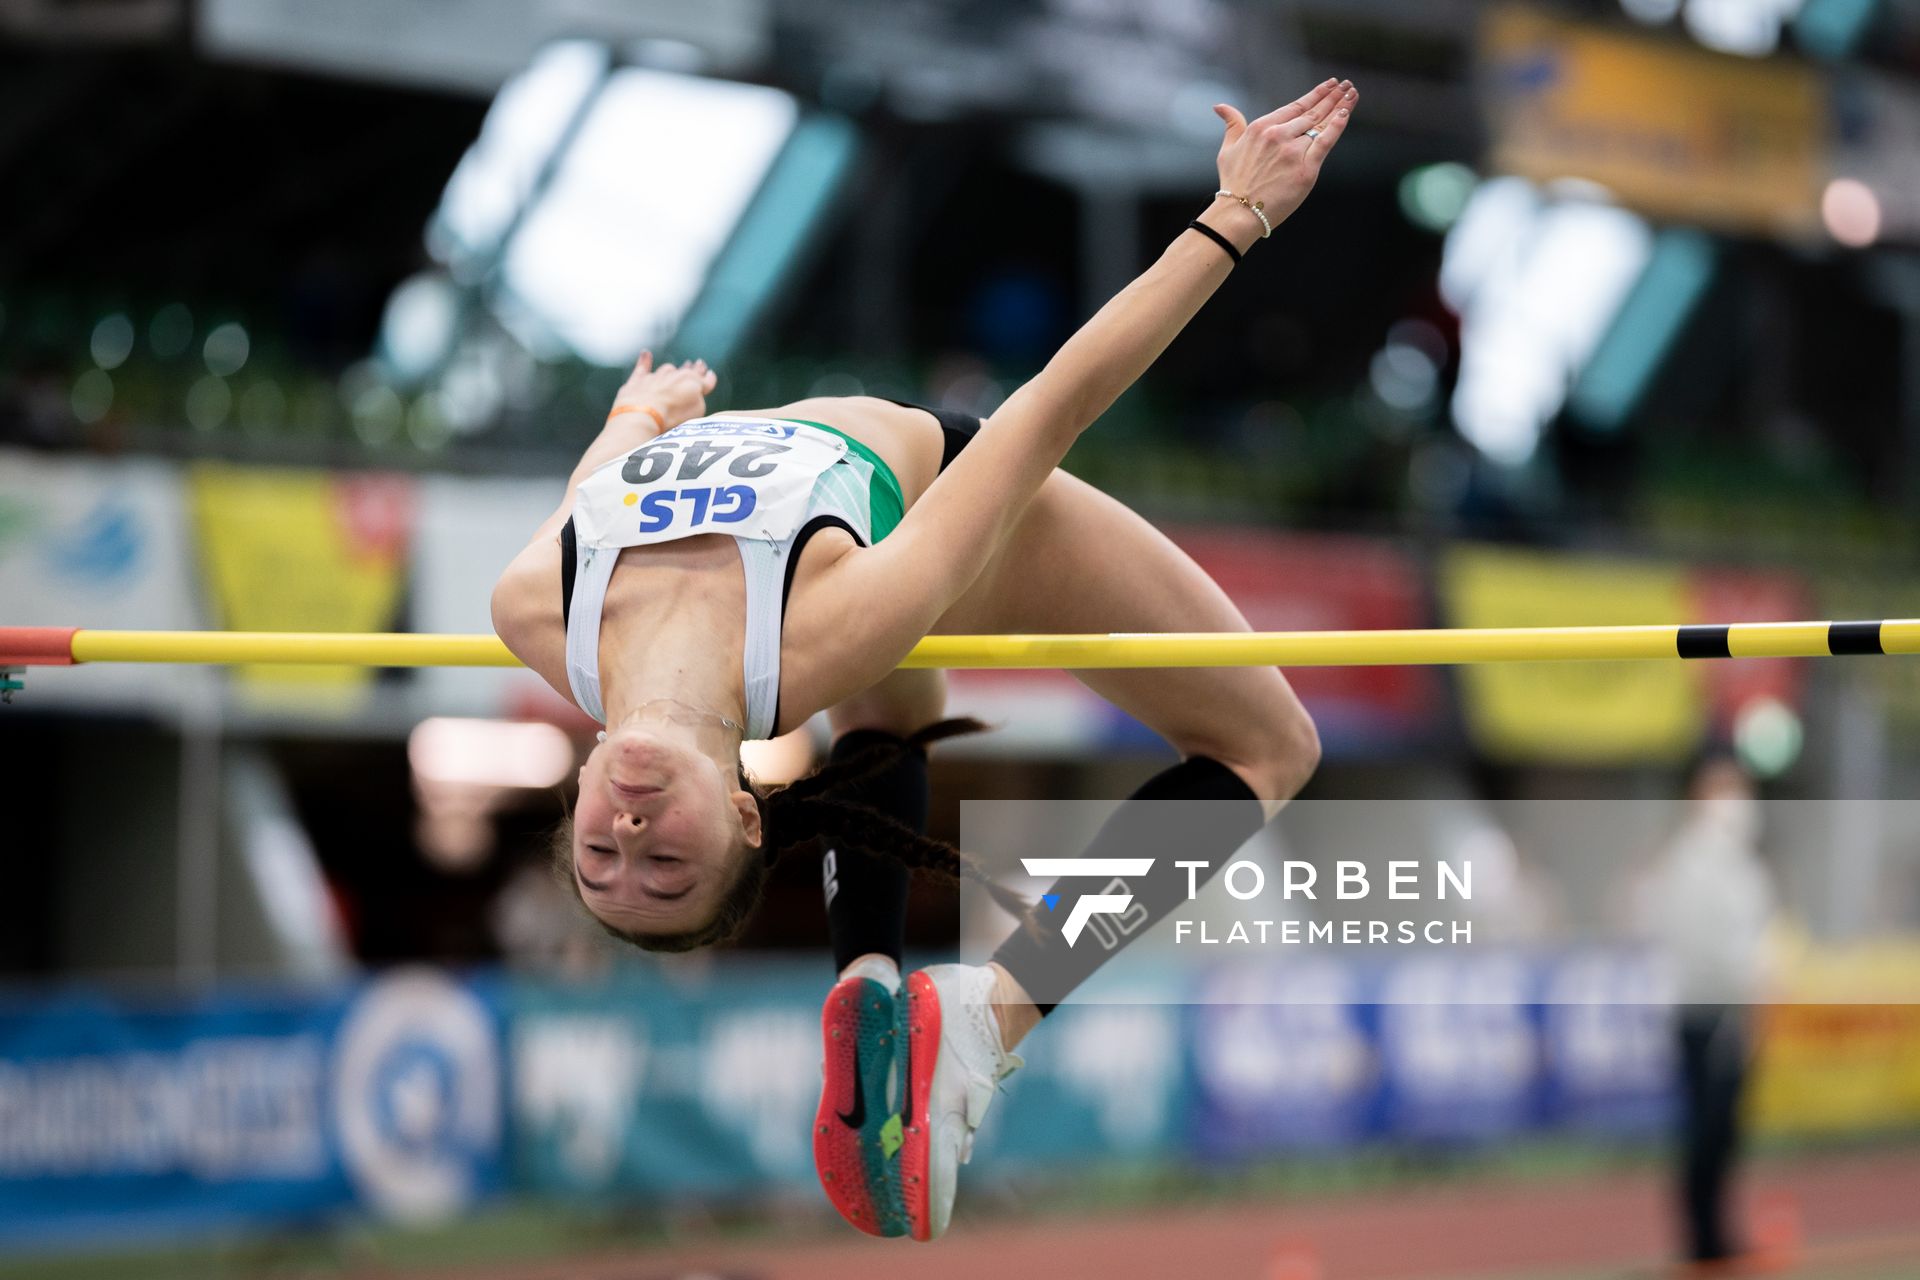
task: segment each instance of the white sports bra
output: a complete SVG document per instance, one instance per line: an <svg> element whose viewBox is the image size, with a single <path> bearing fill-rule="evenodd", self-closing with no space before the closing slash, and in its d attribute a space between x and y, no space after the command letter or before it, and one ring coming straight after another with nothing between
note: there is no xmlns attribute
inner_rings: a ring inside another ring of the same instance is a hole
<svg viewBox="0 0 1920 1280"><path fill-rule="evenodd" d="M573 515L561 531L567 679L577 704L597 720L605 721L598 669L600 626L607 592L622 550L709 533L733 536L746 574L746 627L743 662L748 738L773 737L778 717L781 634L785 603L800 550L823 527L842 527L864 546L880 541L897 525L904 508L899 484L883 460L864 444L824 424L782 419L707 418L686 422L596 469L576 490Z"/></svg>

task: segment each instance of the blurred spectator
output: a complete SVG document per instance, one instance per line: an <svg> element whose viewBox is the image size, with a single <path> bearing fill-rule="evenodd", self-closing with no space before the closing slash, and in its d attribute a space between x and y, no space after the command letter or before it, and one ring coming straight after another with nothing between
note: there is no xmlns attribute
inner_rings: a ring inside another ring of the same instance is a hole
<svg viewBox="0 0 1920 1280"><path fill-rule="evenodd" d="M1729 757L1714 754L1693 772L1687 815L1638 885L1636 912L1641 928L1666 954L1675 979L1681 1114L1680 1188L1688 1256L1697 1263L1718 1263L1740 1252L1729 1223L1729 1189L1740 1144L1740 1105L1753 1045L1752 1003L1762 998L1768 970L1766 941L1774 908L1773 888L1756 851L1762 815L1753 783L1741 766Z"/></svg>

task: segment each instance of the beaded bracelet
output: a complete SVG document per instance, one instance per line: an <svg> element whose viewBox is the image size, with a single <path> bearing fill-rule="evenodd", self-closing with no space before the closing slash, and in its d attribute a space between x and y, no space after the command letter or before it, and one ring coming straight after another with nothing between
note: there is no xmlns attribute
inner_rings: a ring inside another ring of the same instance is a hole
<svg viewBox="0 0 1920 1280"><path fill-rule="evenodd" d="M1263 239L1272 235L1273 227L1264 211L1263 201L1250 201L1245 197L1224 189L1215 192L1216 197L1226 197L1234 199L1250 210L1259 220L1263 227Z"/></svg>

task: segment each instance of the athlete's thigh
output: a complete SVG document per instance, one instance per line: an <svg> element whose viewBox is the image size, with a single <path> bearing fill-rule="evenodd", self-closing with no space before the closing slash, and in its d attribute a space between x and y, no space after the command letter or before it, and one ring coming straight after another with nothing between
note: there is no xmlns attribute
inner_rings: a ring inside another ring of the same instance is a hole
<svg viewBox="0 0 1920 1280"><path fill-rule="evenodd" d="M1055 471L987 570L934 628L941 633L1237 632L1251 629L1233 601L1182 549L1127 506L1065 472ZM1239 761L1263 750L1275 733L1303 722L1306 715L1281 673L1273 667L1074 671L1082 682L1165 737L1182 752Z"/></svg>

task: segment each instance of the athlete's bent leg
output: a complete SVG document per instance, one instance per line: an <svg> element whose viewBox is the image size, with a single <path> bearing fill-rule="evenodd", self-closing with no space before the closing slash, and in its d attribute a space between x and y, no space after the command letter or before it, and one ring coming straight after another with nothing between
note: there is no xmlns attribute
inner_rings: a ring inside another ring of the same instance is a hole
<svg viewBox="0 0 1920 1280"><path fill-rule="evenodd" d="M878 956L899 964L904 943L905 913L911 873L903 864L854 851L829 849L823 860L823 883L836 971L844 973L863 956ZM942 717L945 703L945 676L936 670L896 672L874 688L831 709L829 718L835 734L832 761L843 761L881 744L896 743ZM930 797L924 751L910 747L887 767L845 791L843 798L870 806L920 833L926 830Z"/></svg>
<svg viewBox="0 0 1920 1280"><path fill-rule="evenodd" d="M1001 1077L1021 1064L1010 1050L1053 1006L1115 953L1186 900L1185 875L1105 889L1131 893L1146 910L1107 945L1066 946L1059 929L1066 912L1039 914L1025 923L986 966L937 966L908 976L905 1134L900 1167L908 1228L917 1240L936 1238L947 1226L960 1165ZM1305 784L1319 761L1319 743L1311 721L1279 671L1270 667L1075 672L1083 682L1166 737L1184 759L1146 782L1099 834L1087 855L1201 859L1219 866ZM1054 473L983 577L938 625L942 633L1246 631L1249 625L1223 591L1177 546L1121 504L1064 473Z"/></svg>
<svg viewBox="0 0 1920 1280"><path fill-rule="evenodd" d="M1170 848L1217 867L1306 783L1319 762L1319 742L1311 720L1280 672L1272 667L1075 671L1083 683L1157 731L1184 756L1182 762L1149 780L1110 821L1086 852L1093 856L1163 857ZM1248 631L1251 627L1224 591L1171 540L1118 501L1059 471L1047 482L987 574L939 625L941 631L1080 632ZM1110 890L1133 893L1147 912L1107 947L1067 948L1059 932L1063 913L1042 913L1016 932L996 957L1003 974L998 1003L1007 1045L1015 1045L1036 1020L1134 937L1186 901L1184 875ZM1173 800L1208 802L1192 807L1159 803Z"/></svg>
<svg viewBox="0 0 1920 1280"><path fill-rule="evenodd" d="M829 848L823 859L824 890L838 981L822 1006L823 1086L813 1134L816 1170L828 1199L848 1222L871 1235L896 1236L908 1232L898 1173L899 1127L893 1102L901 959L910 873L905 866L854 850ZM840 763L878 746L903 747L907 735L940 719L945 700L944 677L935 671L897 672L872 690L831 710L830 717L836 736L831 759ZM847 788L842 797L873 807L915 830L925 832L929 803L926 757L918 747L905 747L883 768Z"/></svg>

